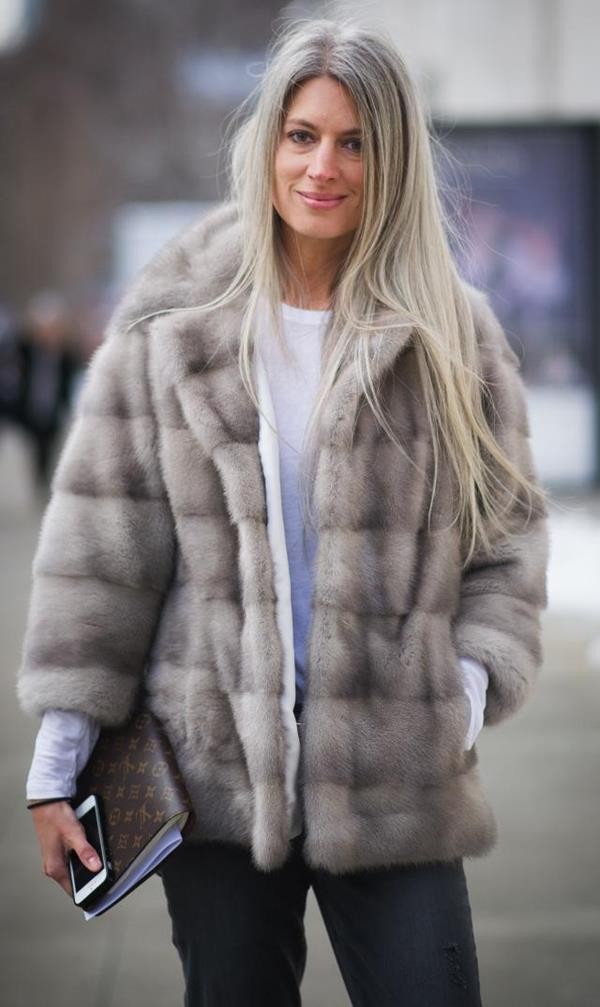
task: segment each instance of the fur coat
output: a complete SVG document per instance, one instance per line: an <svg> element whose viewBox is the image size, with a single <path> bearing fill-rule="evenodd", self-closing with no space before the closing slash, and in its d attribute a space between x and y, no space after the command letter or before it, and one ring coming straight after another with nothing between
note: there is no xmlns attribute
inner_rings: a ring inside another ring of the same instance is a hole
<svg viewBox="0 0 600 1007"><path fill-rule="evenodd" d="M199 304L223 291L239 260L239 228L233 208L223 205L168 244L139 277L118 309L90 368L74 423L54 477L53 493L42 523L18 691L23 709L39 714L50 707L83 711L107 726L127 719L143 679L150 705L166 726L195 807L197 838L230 840L250 847L256 866L269 871L285 861L299 801L305 826L304 855L311 865L335 871L483 855L495 844L496 823L479 781L477 749L462 748L470 711L457 656L470 656L484 663L490 676L484 722L490 726L515 713L526 699L541 663L540 610L546 605L547 513L541 503L527 522L518 499L514 506L515 533L461 571L461 548L452 517L452 478L443 466L430 529L427 525L432 452L410 331L403 327L372 335L371 365L398 435L422 474L382 434L363 400L351 365L342 370L322 417L315 487L318 541L307 656L307 689L299 739L295 720L288 570L282 550L277 473L264 474L265 425L243 386L237 364L242 301L209 314L156 312ZM523 389L517 359L483 295L471 292L483 372L497 437L516 464L534 478Z"/></svg>

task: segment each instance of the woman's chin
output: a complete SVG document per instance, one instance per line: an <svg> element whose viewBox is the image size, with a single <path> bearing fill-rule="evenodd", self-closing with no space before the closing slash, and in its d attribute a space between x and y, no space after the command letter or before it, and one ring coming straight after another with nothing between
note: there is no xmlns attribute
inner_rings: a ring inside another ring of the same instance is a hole
<svg viewBox="0 0 600 1007"><path fill-rule="evenodd" d="M332 220L316 220L310 215L292 215L287 221L284 221L289 230L299 237L306 239L325 240L333 240L340 239L351 233L351 229L345 226L340 222Z"/></svg>

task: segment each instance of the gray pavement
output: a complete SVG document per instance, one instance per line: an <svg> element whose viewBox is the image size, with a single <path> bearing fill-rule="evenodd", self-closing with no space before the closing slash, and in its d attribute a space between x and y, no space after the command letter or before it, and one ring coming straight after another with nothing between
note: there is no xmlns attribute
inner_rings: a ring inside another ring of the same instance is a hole
<svg viewBox="0 0 600 1007"><path fill-rule="evenodd" d="M544 621L545 665L533 698L521 715L504 725L484 731L479 746L482 778L499 823L499 845L488 858L466 862L474 919L485 1007L596 1007L600 1002L600 739L599 722L600 670L586 669L585 648L600 628L588 618L560 617L549 610ZM22 716L14 697L14 678L20 650L39 513L26 488L26 469L19 444L0 439L0 501L2 674L0 678L0 912L0 1006L5 1007L168 1007L182 1003L182 983L159 882L152 879L107 916L87 924L60 889L41 875L35 836L22 798L37 723ZM348 1001L312 895L307 913L308 965L303 987L303 1007L347 1007Z"/></svg>

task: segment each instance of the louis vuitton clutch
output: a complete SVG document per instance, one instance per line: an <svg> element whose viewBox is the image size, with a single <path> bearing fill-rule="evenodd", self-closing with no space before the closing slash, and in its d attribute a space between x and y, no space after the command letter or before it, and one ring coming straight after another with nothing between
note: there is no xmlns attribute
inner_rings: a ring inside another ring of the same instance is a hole
<svg viewBox="0 0 600 1007"><path fill-rule="evenodd" d="M182 842L183 830L190 827L193 815L191 803L169 742L159 722L149 710L141 707L123 727L102 729L89 761L77 780L76 806L92 793L98 795L102 803L105 835L112 868L112 884L90 905L86 905L85 915L87 919L100 915L130 892L155 871L160 862Z"/></svg>

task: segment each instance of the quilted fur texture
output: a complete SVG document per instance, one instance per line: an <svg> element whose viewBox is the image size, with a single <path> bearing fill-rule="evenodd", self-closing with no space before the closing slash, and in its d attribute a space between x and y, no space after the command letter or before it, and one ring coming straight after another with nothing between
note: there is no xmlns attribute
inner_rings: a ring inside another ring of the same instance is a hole
<svg viewBox="0 0 600 1007"><path fill-rule="evenodd" d="M281 865L290 850L284 788L285 742L281 713L282 645L276 624L273 564L268 541L265 484L258 451L259 415L243 387L236 364L242 302L206 316L193 311L156 316L127 330L130 321L160 309L198 304L223 290L239 260L239 232L234 210L224 205L171 242L140 276L120 307L91 365L78 413L58 467L35 558L32 597L17 694L25 711L38 714L51 707L84 711L108 726L126 720L143 678L152 707L166 725L196 809L196 837L235 841L251 848L256 865L267 870ZM546 604L547 526L544 506L526 523L515 507L515 534L461 572L457 531L449 527L453 483L444 468L431 531L427 529L428 479L432 470L431 447L410 332L400 328L372 338L373 370L406 450L428 475L422 478L381 433L363 402L351 366L342 372L327 407L320 433L320 455L315 488L319 531L301 744L301 791L308 863L334 871L482 855L495 844L496 824L477 777L477 749L462 750L469 713L457 656L471 656L486 664L490 678L485 718L489 726L511 715L525 702L541 663L539 612ZM533 476L523 391L518 362L483 295L473 292L482 370L489 386L496 435L520 466Z"/></svg>

